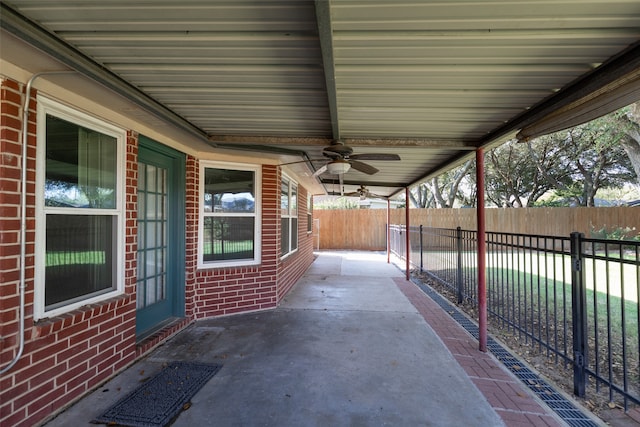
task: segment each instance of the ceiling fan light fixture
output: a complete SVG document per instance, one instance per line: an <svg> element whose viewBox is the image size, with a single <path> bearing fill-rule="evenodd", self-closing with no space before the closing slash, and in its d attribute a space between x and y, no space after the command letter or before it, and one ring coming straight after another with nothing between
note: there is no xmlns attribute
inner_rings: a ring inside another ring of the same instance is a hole
<svg viewBox="0 0 640 427"><path fill-rule="evenodd" d="M351 166L348 162L342 159L336 159L327 164L327 172L331 174L340 175L348 172Z"/></svg>

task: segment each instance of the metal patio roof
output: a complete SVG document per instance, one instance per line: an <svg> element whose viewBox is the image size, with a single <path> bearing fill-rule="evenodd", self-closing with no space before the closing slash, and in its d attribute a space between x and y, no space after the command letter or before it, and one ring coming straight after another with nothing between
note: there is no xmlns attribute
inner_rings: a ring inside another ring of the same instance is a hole
<svg viewBox="0 0 640 427"><path fill-rule="evenodd" d="M477 147L487 147L513 136L522 127L536 122L555 110L638 76L640 68L640 2L636 0L450 0L446 1L304 0L143 0L133 1L59 0L13 0L2 2L3 57L32 72L44 71L8 43L16 38L44 52L65 66L73 68L137 103L140 107L208 142L207 151L239 149L282 156L282 162L322 159L305 163L310 174L326 163L321 149L335 139L343 141L358 153L395 153L401 161L365 161L381 170L372 176L352 169L344 175L344 190L349 193L363 183L375 194L392 195L471 156ZM335 189L336 175L319 175L328 192Z"/></svg>

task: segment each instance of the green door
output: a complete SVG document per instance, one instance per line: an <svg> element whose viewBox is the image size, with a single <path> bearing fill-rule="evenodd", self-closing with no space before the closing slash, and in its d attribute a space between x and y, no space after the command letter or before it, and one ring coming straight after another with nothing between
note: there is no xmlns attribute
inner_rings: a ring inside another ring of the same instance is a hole
<svg viewBox="0 0 640 427"><path fill-rule="evenodd" d="M184 315L184 295L185 235L185 158L183 154L140 136L138 157L137 222L137 302L136 333L139 340L175 319Z"/></svg>

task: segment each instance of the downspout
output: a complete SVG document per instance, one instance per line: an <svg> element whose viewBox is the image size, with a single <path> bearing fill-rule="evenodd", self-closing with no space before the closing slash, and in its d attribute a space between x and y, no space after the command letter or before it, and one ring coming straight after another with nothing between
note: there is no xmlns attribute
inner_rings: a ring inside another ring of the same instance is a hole
<svg viewBox="0 0 640 427"><path fill-rule="evenodd" d="M487 352L487 307L486 284L486 237L484 195L485 190L484 161L484 151L481 147L476 150L476 171L477 193L477 268L478 275L477 279L478 293L478 298L479 350L483 352Z"/></svg>
<svg viewBox="0 0 640 427"><path fill-rule="evenodd" d="M26 271L26 225L27 173L28 135L29 105L31 97L31 89L34 81L40 76L45 75L77 73L74 71L52 71L34 74L28 81L26 85L24 100L22 107L22 118L21 141L22 145L21 160L21 189L20 212L20 245L19 268L19 344L18 351L13 360L5 367L0 370L0 375L10 370L19 360L24 350L25 313Z"/></svg>

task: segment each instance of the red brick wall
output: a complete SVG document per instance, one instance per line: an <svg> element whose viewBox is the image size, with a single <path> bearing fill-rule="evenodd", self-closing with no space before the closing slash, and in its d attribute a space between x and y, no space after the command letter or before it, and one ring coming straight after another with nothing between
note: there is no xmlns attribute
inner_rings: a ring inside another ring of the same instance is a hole
<svg viewBox="0 0 640 427"><path fill-rule="evenodd" d="M135 210L137 138L129 134L127 146L127 166L126 201L128 212L126 218L125 295L85 307L56 317L37 322L33 320L35 213L34 209L36 128L35 97L30 104L28 151L28 169L27 228L25 345L23 355L11 370L0 376L0 425L29 426L37 423L98 385L134 360L136 347L135 338L135 261L136 239ZM0 110L0 228L2 232L0 238L0 367L6 367L18 350L19 243L20 222L19 218L21 161L20 123L21 87L13 81L4 80L1 87Z"/></svg>
<svg viewBox="0 0 640 427"><path fill-rule="evenodd" d="M198 182L199 162L190 156L187 160L187 240L186 250L187 260L186 313L196 319L274 308L313 261L312 237L306 233L307 225L306 191L303 187L299 189L299 200L304 200L299 209L298 231L299 235L299 251L280 261L280 169L276 166L266 165L262 167L262 260L261 265L231 268L197 269L197 258L198 210Z"/></svg>
<svg viewBox="0 0 640 427"><path fill-rule="evenodd" d="M307 191L304 187L299 187L298 202L298 250L283 260L279 270L278 283L278 303L281 301L307 269L314 260L313 251L313 239L311 234L307 232L308 214L306 199L307 201Z"/></svg>
<svg viewBox="0 0 640 427"><path fill-rule="evenodd" d="M198 179L190 179L187 183L187 222L186 226L187 240L187 275L186 302L187 314L197 319L228 314L274 308L277 302L276 297L279 244L279 222L277 218L279 195L278 168L274 166L263 166L262 173L262 259L261 265L226 268L197 269L197 244L199 207L198 196ZM198 178L199 162L190 156L187 161L187 177Z"/></svg>
<svg viewBox="0 0 640 427"><path fill-rule="evenodd" d="M186 214L185 319L137 344L135 334L135 313L137 229L137 169L138 135L128 132L126 145L125 238L125 294L115 298L83 307L56 317L34 322L34 283L36 108L34 91L30 105L28 167L27 229L25 349L20 361L8 372L0 376L0 425L27 426L37 424L97 386L147 352L164 339L185 327L190 321L214 316L274 308L304 272L313 259L312 239L307 233L306 189L299 187L300 212L298 224L299 250L283 260L280 259L280 168L271 165L262 167L262 265L232 268L197 270L197 258L199 161L187 155L186 174ZM0 368L6 366L18 351L19 247L19 216L21 161L20 125L21 86L11 80L3 80L0 91Z"/></svg>

